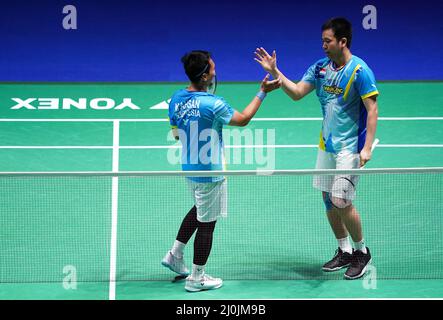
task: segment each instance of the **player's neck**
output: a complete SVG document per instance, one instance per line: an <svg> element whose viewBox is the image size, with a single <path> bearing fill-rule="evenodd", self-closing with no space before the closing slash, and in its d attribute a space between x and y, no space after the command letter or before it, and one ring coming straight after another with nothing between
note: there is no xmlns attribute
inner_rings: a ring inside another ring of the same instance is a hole
<svg viewBox="0 0 443 320"><path fill-rule="evenodd" d="M334 59L333 60L336 69L340 69L350 61L352 57L352 55L349 49L346 49L341 56L338 57Z"/></svg>
<svg viewBox="0 0 443 320"><path fill-rule="evenodd" d="M204 87L198 86L193 83L192 83L188 86L187 90L189 91L198 92L205 92L208 90Z"/></svg>

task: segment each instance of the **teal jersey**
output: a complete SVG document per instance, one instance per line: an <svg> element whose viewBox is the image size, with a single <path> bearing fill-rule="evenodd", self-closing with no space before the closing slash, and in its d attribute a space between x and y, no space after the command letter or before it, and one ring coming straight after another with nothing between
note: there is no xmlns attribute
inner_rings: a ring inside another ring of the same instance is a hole
<svg viewBox="0 0 443 320"><path fill-rule="evenodd" d="M183 89L174 93L169 104L169 117L171 127L178 130L179 138L183 146L181 161L183 171L205 171L224 170L224 148L222 132L223 126L229 124L235 110L221 97L204 92L194 92ZM190 177L189 179L196 182L216 182L224 179L223 175L213 177Z"/></svg>
<svg viewBox="0 0 443 320"><path fill-rule="evenodd" d="M366 63L361 59L353 55L346 65L337 69L333 61L328 58L324 58L318 61L309 68L301 80L314 86L322 108L323 120L319 146L324 151L336 154L343 150L347 150L353 153L359 153L365 144L366 136L366 128L367 112L363 103L363 99L379 94L376 84L375 78L373 73Z"/></svg>

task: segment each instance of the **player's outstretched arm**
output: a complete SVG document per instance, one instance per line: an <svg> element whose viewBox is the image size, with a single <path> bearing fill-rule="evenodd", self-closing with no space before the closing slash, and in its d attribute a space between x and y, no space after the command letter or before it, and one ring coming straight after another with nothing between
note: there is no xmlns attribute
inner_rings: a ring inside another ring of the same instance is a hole
<svg viewBox="0 0 443 320"><path fill-rule="evenodd" d="M277 67L277 61L276 50L273 51L272 56L262 47L256 49L255 54L256 58L253 59L258 62L263 68L267 72L271 73L274 78L280 78L282 83L282 87L286 94L294 100L299 100L313 90L314 88L311 84L302 81L298 83L295 83L287 78Z"/></svg>
<svg viewBox="0 0 443 320"><path fill-rule="evenodd" d="M269 81L269 74L267 74L261 83L259 92L242 112L235 111L228 125L237 126L246 126L250 121L256 113L265 97L267 93L273 91L281 86L281 81L279 78Z"/></svg>

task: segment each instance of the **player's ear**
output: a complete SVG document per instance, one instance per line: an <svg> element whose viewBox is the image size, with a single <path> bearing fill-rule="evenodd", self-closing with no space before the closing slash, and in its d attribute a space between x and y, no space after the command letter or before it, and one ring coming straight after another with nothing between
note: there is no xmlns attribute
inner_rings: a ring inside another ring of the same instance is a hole
<svg viewBox="0 0 443 320"><path fill-rule="evenodd" d="M207 73L203 73L201 77L201 81L203 82L207 82L208 80L209 75Z"/></svg>

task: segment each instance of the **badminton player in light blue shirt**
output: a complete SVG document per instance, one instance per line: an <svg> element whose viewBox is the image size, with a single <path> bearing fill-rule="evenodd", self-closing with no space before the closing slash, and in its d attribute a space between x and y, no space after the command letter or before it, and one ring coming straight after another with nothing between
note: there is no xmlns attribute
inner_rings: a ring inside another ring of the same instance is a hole
<svg viewBox="0 0 443 320"><path fill-rule="evenodd" d="M282 87L286 94L294 100L299 100L314 90L321 105L323 117L316 168L321 169L353 169L362 167L371 159L378 115L377 99L378 91L373 72L361 58L351 54L352 27L350 22L344 18L332 18L322 26L322 42L326 58L320 59L307 70L300 82L295 83L285 77L277 67L277 58L275 50L271 56L264 48L256 48L256 60L268 72L282 80ZM316 175L314 179L314 187L322 191L328 219L339 246L333 258L322 266L326 272L347 268L344 277L348 279L357 279L364 275L371 260L371 255L364 241L360 216L353 204L358 177L346 175L336 176L324 176ZM354 250L349 239L349 233L354 243Z"/></svg>
<svg viewBox="0 0 443 320"><path fill-rule="evenodd" d="M181 163L183 171L218 170L224 170L223 163L224 161L222 131L223 126L229 124L234 114L234 110L223 98L207 92L195 91L190 91L187 89L181 89L174 94L170 102L169 115L171 127L178 129L177 133L183 146ZM190 180L196 182L215 182L223 180L224 176L216 176L214 177L189 177ZM200 152L207 146L207 152Z"/></svg>
<svg viewBox="0 0 443 320"><path fill-rule="evenodd" d="M255 114L265 98L267 93L280 87L281 81L277 78L269 81L269 73L262 81L259 92L242 112L235 111L222 97L215 95L216 79L215 64L209 52L196 50L183 55L182 62L186 73L191 82L188 87L174 93L169 104L169 116L174 135L182 143L182 170L187 171L210 171L223 169L223 148L222 129L224 125L241 126L246 126ZM190 292L220 288L223 284L222 279L209 276L205 271L207 260L211 251L214 228L218 218L227 215L227 183L223 176L208 177L188 177L188 183L194 199L194 205L183 220L172 248L166 254L162 261L162 265L183 276L187 276L185 289ZM184 261L183 257L185 246L195 232L193 264L191 274Z"/></svg>

